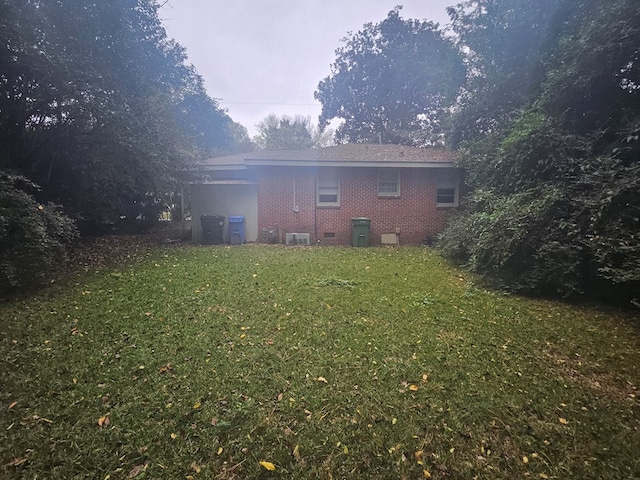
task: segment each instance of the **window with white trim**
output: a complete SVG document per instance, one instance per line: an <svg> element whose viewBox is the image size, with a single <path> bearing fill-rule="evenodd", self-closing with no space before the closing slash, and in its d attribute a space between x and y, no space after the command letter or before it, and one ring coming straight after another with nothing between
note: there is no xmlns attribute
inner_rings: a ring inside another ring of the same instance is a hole
<svg viewBox="0 0 640 480"><path fill-rule="evenodd" d="M436 202L438 206L451 205L457 205L456 198L456 188L437 187L437 195Z"/></svg>
<svg viewBox="0 0 640 480"><path fill-rule="evenodd" d="M386 168L379 168L378 173L377 196L396 197L400 197L400 172L398 169Z"/></svg>
<svg viewBox="0 0 640 480"><path fill-rule="evenodd" d="M460 174L459 170L451 169L440 171L435 173L436 184L436 207L455 207L459 205L459 194Z"/></svg>
<svg viewBox="0 0 640 480"><path fill-rule="evenodd" d="M333 169L322 169L318 174L316 191L316 202L318 206L340 206L340 179L338 171Z"/></svg>

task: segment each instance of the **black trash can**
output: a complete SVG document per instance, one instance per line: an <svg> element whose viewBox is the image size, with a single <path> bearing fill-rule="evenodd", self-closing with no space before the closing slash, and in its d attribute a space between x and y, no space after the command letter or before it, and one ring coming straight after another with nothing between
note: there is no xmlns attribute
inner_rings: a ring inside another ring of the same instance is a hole
<svg viewBox="0 0 640 480"><path fill-rule="evenodd" d="M368 247L370 243L370 226L371 220L368 218L357 217L352 219L352 246L357 247Z"/></svg>
<svg viewBox="0 0 640 480"><path fill-rule="evenodd" d="M223 232L225 217L223 216L205 215L201 215L200 219L201 221L203 236L203 243L208 245L215 244L223 244Z"/></svg>

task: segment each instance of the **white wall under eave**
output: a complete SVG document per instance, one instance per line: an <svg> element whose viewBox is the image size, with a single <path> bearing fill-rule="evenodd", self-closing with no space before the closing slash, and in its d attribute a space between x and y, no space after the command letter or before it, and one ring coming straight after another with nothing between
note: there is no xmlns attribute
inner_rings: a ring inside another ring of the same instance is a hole
<svg viewBox="0 0 640 480"><path fill-rule="evenodd" d="M223 236L225 242L229 242L228 227L228 217L240 215L245 217L245 238L247 242L256 242L258 238L258 204L257 185L253 184L191 184L192 242L201 243L203 239L200 215L214 215L226 217Z"/></svg>

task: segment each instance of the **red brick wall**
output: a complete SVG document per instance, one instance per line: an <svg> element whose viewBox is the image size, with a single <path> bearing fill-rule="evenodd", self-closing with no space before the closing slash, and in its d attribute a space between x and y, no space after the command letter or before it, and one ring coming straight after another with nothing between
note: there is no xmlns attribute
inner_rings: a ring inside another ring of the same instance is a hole
<svg viewBox="0 0 640 480"><path fill-rule="evenodd" d="M316 207L315 180L318 169L301 167L281 168L270 167L258 170L258 218L259 238L265 229L279 229L283 241L285 233L311 233L312 242L329 245L337 244L348 245L352 242L351 221L353 217L366 217L371 219L371 245L379 245L382 233L395 233L400 230L400 244L418 244L442 232L445 226L448 209L436 208L436 186L432 169L418 169L406 168L400 169L400 197L377 197L378 168L341 168L340 207ZM334 233L335 237L326 237L325 233Z"/></svg>

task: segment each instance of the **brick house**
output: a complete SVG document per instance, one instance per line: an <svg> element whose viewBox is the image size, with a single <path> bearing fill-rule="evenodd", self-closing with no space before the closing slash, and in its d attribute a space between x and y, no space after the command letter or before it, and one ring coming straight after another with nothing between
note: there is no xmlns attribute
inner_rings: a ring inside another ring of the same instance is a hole
<svg viewBox="0 0 640 480"><path fill-rule="evenodd" d="M330 245L349 245L352 241L352 218L365 217L370 219L370 245L379 245L383 243L418 244L431 239L445 228L447 213L458 204L462 182L460 169L455 166L455 153L441 149L379 144L346 144L326 148L303 150L261 151L208 159L199 167L205 181L191 184L192 236L195 242L203 241L199 215L245 216L245 241L284 243L297 233L296 238L308 238L311 244ZM225 224L224 239L229 240L228 225Z"/></svg>

